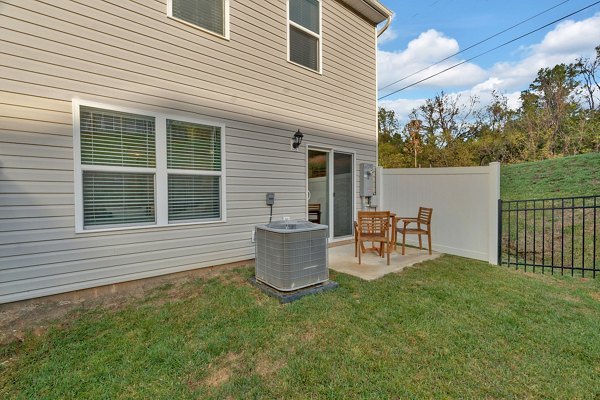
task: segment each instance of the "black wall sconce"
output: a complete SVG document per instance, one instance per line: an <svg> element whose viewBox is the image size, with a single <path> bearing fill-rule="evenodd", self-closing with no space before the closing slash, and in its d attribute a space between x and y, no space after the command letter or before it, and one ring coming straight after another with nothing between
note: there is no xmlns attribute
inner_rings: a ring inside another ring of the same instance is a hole
<svg viewBox="0 0 600 400"><path fill-rule="evenodd" d="M301 133L299 129L298 130L298 131L294 134L292 144L292 148L295 150L297 150L300 145L301 145L303 138L304 135Z"/></svg>

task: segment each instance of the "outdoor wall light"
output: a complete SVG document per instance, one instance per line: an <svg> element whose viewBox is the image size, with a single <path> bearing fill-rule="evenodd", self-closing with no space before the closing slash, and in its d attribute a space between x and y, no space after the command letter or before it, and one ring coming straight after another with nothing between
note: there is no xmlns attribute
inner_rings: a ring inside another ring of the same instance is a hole
<svg viewBox="0 0 600 400"><path fill-rule="evenodd" d="M304 135L301 133L299 129L298 130L294 135L293 137L292 148L295 150L297 150L300 145L301 145L303 138Z"/></svg>

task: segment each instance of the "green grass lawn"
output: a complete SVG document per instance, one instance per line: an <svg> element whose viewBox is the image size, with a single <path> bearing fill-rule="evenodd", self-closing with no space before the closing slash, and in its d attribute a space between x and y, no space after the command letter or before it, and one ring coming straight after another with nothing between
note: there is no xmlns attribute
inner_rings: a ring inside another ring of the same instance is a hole
<svg viewBox="0 0 600 400"><path fill-rule="evenodd" d="M80 311L40 336L29 335L23 342L4 347L0 354L0 398L43 399L130 399L263 398L267 399L346 398L534 398L599 399L600 388L600 281L534 275L449 256L370 282L334 272L339 289L282 306L245 282L253 271L249 268L224 273L218 278L199 280L180 286L167 286L155 291L143 301L135 300L117 310Z"/></svg>
<svg viewBox="0 0 600 400"><path fill-rule="evenodd" d="M600 153L590 153L588 154L534 162L508 165L503 165L501 169L501 199L506 200L517 200L532 199L600 195Z"/></svg>

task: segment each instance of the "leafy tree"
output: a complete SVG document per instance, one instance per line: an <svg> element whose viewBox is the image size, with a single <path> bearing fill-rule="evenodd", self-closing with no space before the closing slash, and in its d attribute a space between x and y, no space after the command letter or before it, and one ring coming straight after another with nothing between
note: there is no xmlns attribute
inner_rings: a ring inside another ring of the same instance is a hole
<svg viewBox="0 0 600 400"><path fill-rule="evenodd" d="M559 64L551 68L542 68L528 88L521 93L521 106L516 110L510 110L506 96L495 92L491 102L483 107L479 106L479 99L475 97L464 99L441 92L410 113L408 122L401 128L394 112L383 108L379 108L379 150L380 164L386 167L453 166L484 165L493 161L505 163L523 162L600 150L600 46L597 46L595 59L579 59L570 64Z"/></svg>
<svg viewBox="0 0 600 400"><path fill-rule="evenodd" d="M584 97L587 103L589 110L595 110L597 105L600 108L600 45L595 48L596 54L595 59L589 59L579 58L576 63L581 81L580 83L584 90Z"/></svg>
<svg viewBox="0 0 600 400"><path fill-rule="evenodd" d="M515 117L516 113L508 107L508 99L503 95L497 92L493 92L491 103L477 113L479 131L474 148L474 154L477 158L477 165L485 165L493 161L498 161L504 163L512 162L520 152L518 142L522 139L514 127Z"/></svg>
<svg viewBox="0 0 600 400"><path fill-rule="evenodd" d="M388 110L382 107L380 107L378 111L378 126L379 144L378 148L379 160L379 164L386 168L399 168L405 166L403 151L403 141L400 132L400 124L393 110Z"/></svg>
<svg viewBox="0 0 600 400"><path fill-rule="evenodd" d="M445 166L470 165L469 155L465 150L463 144L473 138L475 133L473 116L479 99L472 97L465 102L461 102L461 95L452 96L442 92L432 99L428 99L423 105L411 113L410 120L421 120L421 135L423 139L423 146L422 151L431 166Z"/></svg>
<svg viewBox="0 0 600 400"><path fill-rule="evenodd" d="M406 140L405 141L405 149L411 153L413 157L414 161L414 167L417 168L418 164L418 156L421 150L421 130L422 122L416 119L410 121L406 124L405 129Z"/></svg>
<svg viewBox="0 0 600 400"><path fill-rule="evenodd" d="M552 68L543 68L539 70L536 78L526 91L522 93L521 97L523 104L523 118L528 119L534 124L524 124L535 137L543 142L543 148L552 156L561 153L568 154L570 141L568 135L570 119L576 115L580 107L575 100L579 83L576 79L578 70L575 64L559 64Z"/></svg>
<svg viewBox="0 0 600 400"><path fill-rule="evenodd" d="M399 133L400 129L400 124L393 110L388 110L381 106L378 110L378 127L379 141L385 143L393 142L396 137Z"/></svg>

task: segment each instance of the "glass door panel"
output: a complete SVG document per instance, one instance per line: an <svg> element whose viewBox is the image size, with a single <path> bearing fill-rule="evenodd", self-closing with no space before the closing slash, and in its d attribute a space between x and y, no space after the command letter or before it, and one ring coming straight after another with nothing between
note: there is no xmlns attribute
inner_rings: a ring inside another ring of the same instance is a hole
<svg viewBox="0 0 600 400"><path fill-rule="evenodd" d="M353 209L353 154L340 153L334 152L333 169L333 234L334 238L352 235Z"/></svg>
<svg viewBox="0 0 600 400"><path fill-rule="evenodd" d="M308 215L311 222L329 225L329 159L329 152L320 150L308 150Z"/></svg>

